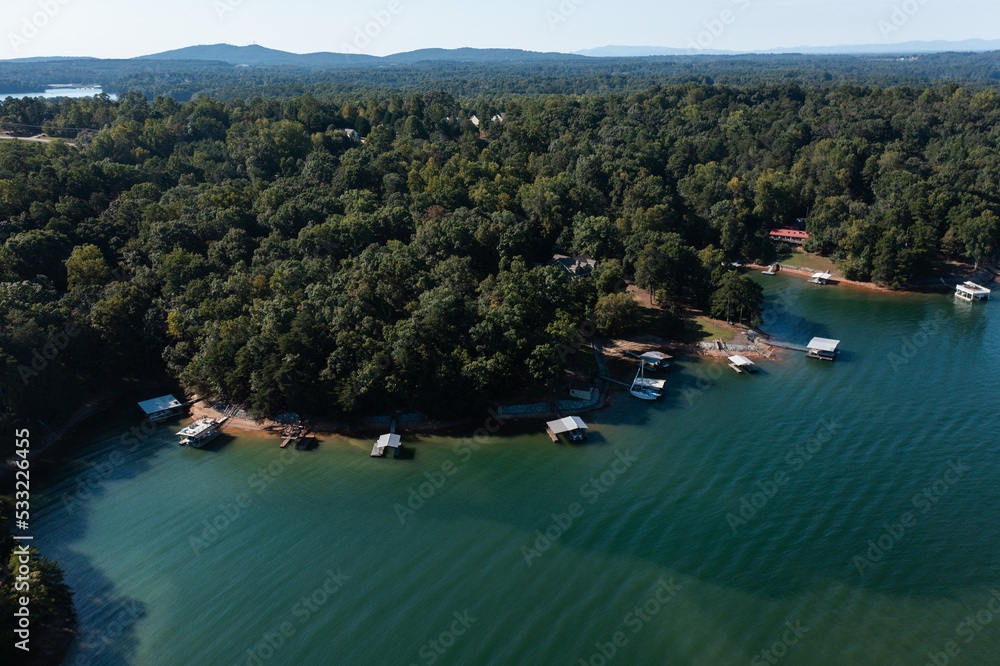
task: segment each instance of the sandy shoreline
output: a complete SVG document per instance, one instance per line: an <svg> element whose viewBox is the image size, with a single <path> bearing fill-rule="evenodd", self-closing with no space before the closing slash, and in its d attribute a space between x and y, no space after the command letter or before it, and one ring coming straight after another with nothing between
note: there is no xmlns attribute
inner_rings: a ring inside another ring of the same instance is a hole
<svg viewBox="0 0 1000 666"><path fill-rule="evenodd" d="M906 290L894 290L886 287L882 287L874 283L849 280L840 276L834 275L828 284L831 286L845 286L862 290L886 293L905 293ZM811 269L782 265L777 274L784 274L808 280L818 271ZM744 267L752 270L767 271L770 267L753 264L745 264Z"/></svg>

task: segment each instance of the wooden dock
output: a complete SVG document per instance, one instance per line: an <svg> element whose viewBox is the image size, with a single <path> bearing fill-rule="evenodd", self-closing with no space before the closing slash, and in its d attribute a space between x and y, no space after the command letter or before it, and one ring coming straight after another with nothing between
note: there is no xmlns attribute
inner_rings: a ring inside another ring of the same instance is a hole
<svg viewBox="0 0 1000 666"><path fill-rule="evenodd" d="M804 352L808 352L809 350L806 346L797 344L770 340L765 340L764 343L770 346Z"/></svg>
<svg viewBox="0 0 1000 666"><path fill-rule="evenodd" d="M558 437L553 431L551 428L546 428L546 431L554 443L558 443L559 441Z"/></svg>

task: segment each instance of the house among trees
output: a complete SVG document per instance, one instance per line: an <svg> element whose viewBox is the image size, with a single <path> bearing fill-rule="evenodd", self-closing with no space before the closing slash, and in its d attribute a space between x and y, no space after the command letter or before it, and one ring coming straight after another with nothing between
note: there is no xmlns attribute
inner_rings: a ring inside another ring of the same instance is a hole
<svg viewBox="0 0 1000 666"><path fill-rule="evenodd" d="M574 257L556 254L548 265L557 265L563 268L568 274L571 279L590 277L597 265L597 261L586 255Z"/></svg>
<svg viewBox="0 0 1000 666"><path fill-rule="evenodd" d="M349 139L354 140L359 140L360 136L358 132L354 129L350 128L337 129L337 131L342 131L346 134Z"/></svg>
<svg viewBox="0 0 1000 666"><path fill-rule="evenodd" d="M494 115L491 119L492 122L504 122L506 118L506 113L500 113ZM471 123L477 127L480 127L481 121L477 115L473 115L469 119Z"/></svg>
<svg viewBox="0 0 1000 666"><path fill-rule="evenodd" d="M770 232L770 239L775 242L782 242L802 246L809 238L809 234L805 230L787 229L775 229Z"/></svg>

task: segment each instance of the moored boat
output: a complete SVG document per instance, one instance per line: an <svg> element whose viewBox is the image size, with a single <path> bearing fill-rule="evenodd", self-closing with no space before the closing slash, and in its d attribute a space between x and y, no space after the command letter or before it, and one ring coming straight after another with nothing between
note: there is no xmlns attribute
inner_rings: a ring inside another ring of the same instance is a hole
<svg viewBox="0 0 1000 666"><path fill-rule="evenodd" d="M665 386L665 381L645 378L643 368L644 364L640 364L640 367L629 391L631 395L642 400L653 401L663 398L663 390Z"/></svg>
<svg viewBox="0 0 1000 666"><path fill-rule="evenodd" d="M193 448L201 448L218 437L222 432L222 425L228 420L228 416L218 420L210 418L206 418L195 422L175 434L180 438L179 445L183 446L187 445Z"/></svg>

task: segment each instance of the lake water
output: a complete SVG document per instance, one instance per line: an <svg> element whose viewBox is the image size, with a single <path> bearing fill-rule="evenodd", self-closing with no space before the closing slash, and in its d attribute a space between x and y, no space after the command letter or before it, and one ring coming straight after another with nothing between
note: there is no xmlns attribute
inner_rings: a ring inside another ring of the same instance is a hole
<svg viewBox="0 0 1000 666"><path fill-rule="evenodd" d="M999 303L967 304L945 295L889 295L813 285L781 275L766 279L768 318L774 337L802 344L815 335L843 339L841 358L831 365L789 350L752 377L738 376L720 363L687 359L667 374L671 391L663 403L650 404L617 394L610 408L587 417L594 433L588 446L553 445L537 425L482 439L420 438L414 460L370 459L371 442L328 441L312 452L281 454L274 438L228 439L211 451L177 447L173 422L138 444L121 436L138 421L134 405L78 436L78 454L40 471L35 543L64 564L76 597L82 638L66 661L70 664L593 664L724 666L780 663L813 666L922 664L951 648L950 664L1000 665L1000 601L990 599L1000 586L1000 400L997 389L1000 331Z"/></svg>
<svg viewBox="0 0 1000 666"><path fill-rule="evenodd" d="M11 97L19 99L25 97L32 97L50 99L63 97L76 99L88 97L93 97L103 93L102 88L51 88L43 92L7 93L0 95L0 99ZM117 99L117 94L109 93L110 99Z"/></svg>

